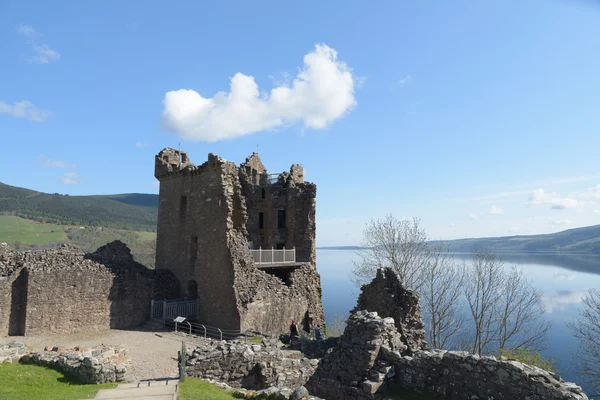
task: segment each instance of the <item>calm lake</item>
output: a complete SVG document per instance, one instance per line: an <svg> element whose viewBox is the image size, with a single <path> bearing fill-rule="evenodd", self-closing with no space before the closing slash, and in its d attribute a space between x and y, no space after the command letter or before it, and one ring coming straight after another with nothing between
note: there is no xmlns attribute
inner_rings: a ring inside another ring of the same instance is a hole
<svg viewBox="0 0 600 400"><path fill-rule="evenodd" d="M571 361L571 349L576 348L577 342L565 324L573 320L581 306L581 300L590 288L600 288L600 257L587 255L568 256L553 254L514 254L498 256L504 261L505 267L517 266L544 295L543 299L546 310L545 318L553 324L548 334L548 349L542 352L544 356L553 358L558 361L559 372L563 379L576 382L581 385L581 380L573 369ZM359 291L349 278L349 274L357 257L353 250L334 250L318 249L317 254L317 269L321 276L322 298L326 319L339 315L346 315L355 306ZM462 254L455 254L456 259L460 262L464 261L469 262L471 256Z"/></svg>

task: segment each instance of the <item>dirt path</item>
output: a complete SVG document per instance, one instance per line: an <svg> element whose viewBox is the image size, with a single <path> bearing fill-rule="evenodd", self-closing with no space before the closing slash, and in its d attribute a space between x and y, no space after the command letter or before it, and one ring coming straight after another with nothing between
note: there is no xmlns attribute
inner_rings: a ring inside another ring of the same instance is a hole
<svg viewBox="0 0 600 400"><path fill-rule="evenodd" d="M181 339L172 333L128 330L109 330L90 334L26 336L13 336L6 338L0 338L3 341L7 339L21 341L27 345L31 345L35 351L41 351L46 346L57 346L72 347L76 346L91 347L102 344L113 345L123 345L132 361L132 365L129 369L131 377L134 381L145 379L173 377L178 377L177 355L181 347Z"/></svg>

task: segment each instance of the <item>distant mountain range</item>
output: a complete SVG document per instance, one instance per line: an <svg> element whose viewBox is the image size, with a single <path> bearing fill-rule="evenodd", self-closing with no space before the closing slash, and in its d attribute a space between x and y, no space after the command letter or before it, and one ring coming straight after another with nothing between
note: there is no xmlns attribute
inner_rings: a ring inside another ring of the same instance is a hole
<svg viewBox="0 0 600 400"><path fill-rule="evenodd" d="M99 226L142 231L156 231L158 201L158 195L150 194L130 194L79 196L74 196L44 193L0 183L0 213L12 214L35 221L67 225Z"/></svg>
<svg viewBox="0 0 600 400"><path fill-rule="evenodd" d="M520 254L529 253L533 254L548 253L589 254L600 254L600 225L572 229L550 234L530 235L484 238L475 238L441 241L432 241L431 244L440 244L454 253L469 253L481 249L488 249L498 253L505 253ZM357 246L331 246L329 247L318 247L319 249L340 250L356 250L361 248Z"/></svg>
<svg viewBox="0 0 600 400"><path fill-rule="evenodd" d="M447 247L451 252L462 252L469 253L478 249L490 249L497 253L573 253L600 254L600 225L571 229L551 234L527 235L486 238L476 238L445 241L435 241L431 243L440 243Z"/></svg>
<svg viewBox="0 0 600 400"><path fill-rule="evenodd" d="M155 231L157 222L158 194L128 194L77 196L44 193L0 183L0 213L11 214L35 221L67 225L99 226L142 231ZM499 253L571 253L600 254L600 225L577 228L551 234L486 238L476 238L445 241L432 241L436 244L441 243L451 251L469 253L478 249L489 249ZM336 246L334 247L319 247L319 249L356 250L359 246Z"/></svg>

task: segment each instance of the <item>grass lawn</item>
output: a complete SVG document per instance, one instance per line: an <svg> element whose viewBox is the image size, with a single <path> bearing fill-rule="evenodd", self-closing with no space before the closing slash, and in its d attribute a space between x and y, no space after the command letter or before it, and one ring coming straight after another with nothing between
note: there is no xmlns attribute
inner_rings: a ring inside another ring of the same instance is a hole
<svg viewBox="0 0 600 400"><path fill-rule="evenodd" d="M54 242L67 242L67 237L63 226L59 225L38 223L34 222L14 216L0 216L0 242L4 242L13 243L18 241L24 243L44 244Z"/></svg>
<svg viewBox="0 0 600 400"><path fill-rule="evenodd" d="M90 398L94 397L98 390L113 388L118 384L104 384L100 385L88 384L79 384L66 377L60 372L40 366L30 365L26 365L15 363L4 363L0 365L0 399L5 400L26 400L30 399L57 400L72 400Z"/></svg>
<svg viewBox="0 0 600 400"><path fill-rule="evenodd" d="M198 399L209 400L228 400L235 399L232 393L218 387L200 379L192 378L187 378L179 385L179 400L194 400Z"/></svg>

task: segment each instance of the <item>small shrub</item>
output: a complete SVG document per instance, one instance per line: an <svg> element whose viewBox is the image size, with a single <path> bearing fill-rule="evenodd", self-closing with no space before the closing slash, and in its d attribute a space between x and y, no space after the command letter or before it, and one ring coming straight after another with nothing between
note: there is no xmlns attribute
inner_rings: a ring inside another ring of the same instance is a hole
<svg viewBox="0 0 600 400"><path fill-rule="evenodd" d="M541 368L550 372L555 372L556 368L556 361L552 359L544 358L541 355L538 351L527 349L506 349L502 348L499 352L499 356L517 360L518 361L531 366L535 366Z"/></svg>

